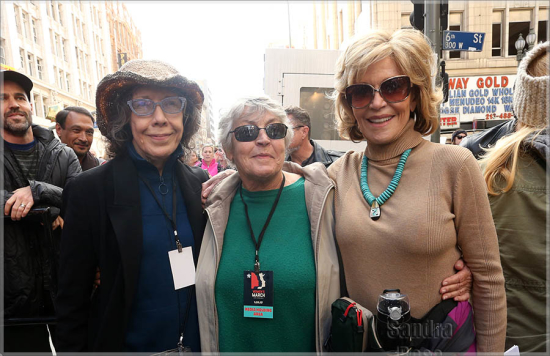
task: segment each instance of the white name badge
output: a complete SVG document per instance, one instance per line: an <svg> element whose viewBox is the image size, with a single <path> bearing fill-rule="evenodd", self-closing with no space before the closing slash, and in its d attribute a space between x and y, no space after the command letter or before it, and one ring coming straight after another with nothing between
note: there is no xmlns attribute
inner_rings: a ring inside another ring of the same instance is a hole
<svg viewBox="0 0 550 356"><path fill-rule="evenodd" d="M175 290L177 290L195 284L195 268L191 246L183 248L180 254L177 249L172 251L168 252L174 282Z"/></svg>

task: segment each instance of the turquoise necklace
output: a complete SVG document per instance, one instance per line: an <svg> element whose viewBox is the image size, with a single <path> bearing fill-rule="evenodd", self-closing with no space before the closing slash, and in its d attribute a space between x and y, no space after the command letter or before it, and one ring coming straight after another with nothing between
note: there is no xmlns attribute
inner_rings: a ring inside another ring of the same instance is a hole
<svg viewBox="0 0 550 356"><path fill-rule="evenodd" d="M383 193L379 197L375 198L369 188L367 180L367 174L368 160L365 154L363 158L361 172L361 188L364 198L371 207L370 216L373 220L379 220L381 213L381 207L394 193L400 181L405 164L412 149L407 149L401 156L400 160L397 166L396 171L389 185Z"/></svg>

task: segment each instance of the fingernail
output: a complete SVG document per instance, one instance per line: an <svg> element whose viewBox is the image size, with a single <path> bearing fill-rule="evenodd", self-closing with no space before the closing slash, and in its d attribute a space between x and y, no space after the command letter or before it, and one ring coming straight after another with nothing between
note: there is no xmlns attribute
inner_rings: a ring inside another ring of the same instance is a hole
<svg viewBox="0 0 550 356"><path fill-rule="evenodd" d="M449 283L445 281L444 281L443 284L443 286L445 286Z"/></svg>
<svg viewBox="0 0 550 356"><path fill-rule="evenodd" d="M448 291L446 289L442 289L442 293L446 293Z"/></svg>
<svg viewBox="0 0 550 356"><path fill-rule="evenodd" d="M448 298L445 296L444 295L442 299L445 300Z"/></svg>

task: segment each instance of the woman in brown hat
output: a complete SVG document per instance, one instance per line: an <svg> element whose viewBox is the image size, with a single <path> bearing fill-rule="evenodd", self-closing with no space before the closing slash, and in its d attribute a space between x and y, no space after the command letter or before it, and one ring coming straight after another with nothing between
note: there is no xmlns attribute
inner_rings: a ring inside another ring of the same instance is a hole
<svg viewBox="0 0 550 356"><path fill-rule="evenodd" d="M179 74L175 68L161 61L135 60L127 63L114 74L106 76L98 85L96 97L98 127L108 141L108 150L113 159L106 164L81 174L64 190L65 223L61 246L59 285L56 303L58 322L57 351L159 352L180 347L188 347L193 351L200 351L194 282L194 273L205 225L200 199L201 183L209 178L202 169L185 165L178 159L198 129L204 96L198 85ZM97 268L101 274L101 283L96 287L92 287Z"/></svg>

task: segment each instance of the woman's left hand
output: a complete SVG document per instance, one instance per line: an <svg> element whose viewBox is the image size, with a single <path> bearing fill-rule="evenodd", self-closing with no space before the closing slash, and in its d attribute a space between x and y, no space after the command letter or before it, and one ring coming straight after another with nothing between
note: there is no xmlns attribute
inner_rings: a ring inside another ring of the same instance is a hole
<svg viewBox="0 0 550 356"><path fill-rule="evenodd" d="M458 271L454 275L443 280L442 284L442 288L440 290L440 294L442 294L442 299L444 300L452 298L456 301L465 301L469 300L473 282L472 278L472 274L470 270L461 258L460 259L455 263L454 268Z"/></svg>

